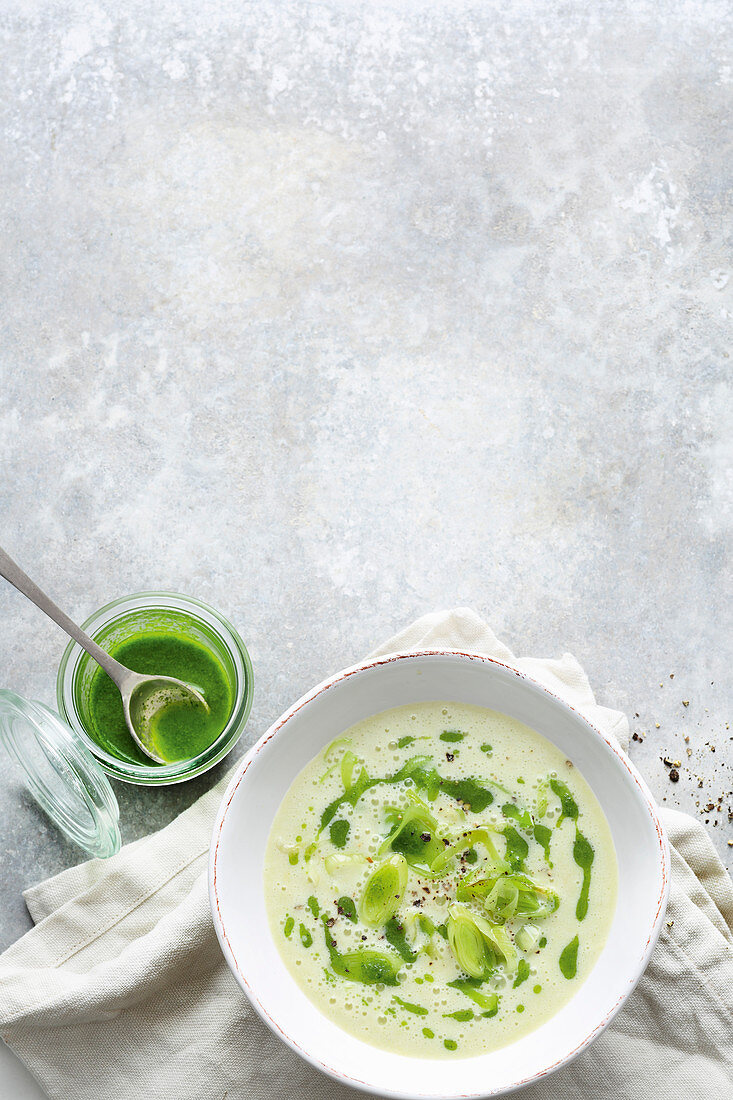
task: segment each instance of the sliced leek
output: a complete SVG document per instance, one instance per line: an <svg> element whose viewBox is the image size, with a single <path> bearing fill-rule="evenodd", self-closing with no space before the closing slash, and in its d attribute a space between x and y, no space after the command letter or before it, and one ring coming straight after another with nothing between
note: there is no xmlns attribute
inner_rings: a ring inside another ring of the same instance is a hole
<svg viewBox="0 0 733 1100"><path fill-rule="evenodd" d="M421 874L430 875L433 863L443 852L445 845L436 820L425 803L412 791L407 791L407 806L398 808L393 808L388 811L388 823L392 825L392 830L383 843L380 849L380 854L390 851L400 854L406 863Z"/></svg>
<svg viewBox="0 0 733 1100"><path fill-rule="evenodd" d="M533 919L541 919L548 916L558 908L559 899L557 894L540 886L526 875L505 873L497 876L482 874L463 881L457 887L457 897L459 901L482 900L484 909L491 920L497 923L502 923L517 916L531 915Z"/></svg>
<svg viewBox="0 0 733 1100"><path fill-rule="evenodd" d="M407 883L408 871L406 859L401 854L395 854L376 867L367 880L359 904L359 916L364 923L373 927L384 925L397 910L402 900Z"/></svg>
<svg viewBox="0 0 733 1100"><path fill-rule="evenodd" d="M472 911L462 904L457 904L450 907L447 925L448 942L458 965L471 977L482 980L488 978L503 964L510 973L515 969L518 955L510 938L503 926L493 924L484 917Z"/></svg>

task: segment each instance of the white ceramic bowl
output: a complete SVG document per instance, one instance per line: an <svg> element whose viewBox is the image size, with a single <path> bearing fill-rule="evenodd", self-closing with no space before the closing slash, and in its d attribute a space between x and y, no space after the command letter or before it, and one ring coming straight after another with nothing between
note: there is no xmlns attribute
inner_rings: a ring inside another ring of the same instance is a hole
<svg viewBox="0 0 733 1100"><path fill-rule="evenodd" d="M669 888L669 850L657 810L645 783L628 761L579 713L527 676L494 660L453 651L425 651L375 659L346 670L315 688L279 719L244 758L223 799L215 824L210 857L210 896L214 923L225 957L242 988L266 1024L298 1054L337 1080L381 1096L430 1100L496 1096L529 1084L574 1059L608 1024L640 979L659 935ZM538 1029L499 1051L460 1060L426 1060L390 1053L360 1041L323 1016L289 975L269 930L263 891L263 863L267 839L277 808L297 774L326 744L359 720L388 708L425 700L457 701L488 707L514 717L547 737L580 769L596 795L609 822L617 854L619 874L618 902L609 938L593 971L568 1004Z"/></svg>

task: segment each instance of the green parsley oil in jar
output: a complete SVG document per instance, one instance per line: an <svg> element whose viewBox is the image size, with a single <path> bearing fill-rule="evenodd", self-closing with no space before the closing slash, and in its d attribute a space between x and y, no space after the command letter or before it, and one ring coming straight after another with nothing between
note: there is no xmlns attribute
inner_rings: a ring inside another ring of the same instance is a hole
<svg viewBox="0 0 733 1100"><path fill-rule="evenodd" d="M155 723L154 738L157 752L168 762L190 759L205 751L223 731L231 714L233 695L224 668L210 649L183 631L158 630L151 628L124 640L110 649L111 656L136 672L174 677L196 688L207 702L208 712L199 707L173 706L165 708ZM143 764L147 758L132 739L126 724L119 689L100 666L92 679L88 704L90 723L89 733L102 748L121 759Z"/></svg>
<svg viewBox="0 0 733 1100"><path fill-rule="evenodd" d="M169 608L147 608L122 617L95 638L111 656L136 672L174 677L196 688L206 700L208 713L201 708L167 707L156 723L155 735L156 747L167 762L172 763L197 758L215 743L226 727L233 712L237 688L236 677L225 649L201 620L186 612ZM76 709L86 733L105 753L126 764L155 769L160 767L140 750L127 729L119 690L103 669L87 658L76 685Z"/></svg>

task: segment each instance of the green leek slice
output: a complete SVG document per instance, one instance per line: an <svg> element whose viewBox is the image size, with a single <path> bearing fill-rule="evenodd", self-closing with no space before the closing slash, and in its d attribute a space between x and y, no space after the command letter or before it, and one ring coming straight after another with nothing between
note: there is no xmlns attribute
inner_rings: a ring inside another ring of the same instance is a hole
<svg viewBox="0 0 733 1100"><path fill-rule="evenodd" d="M557 894L540 886L527 876L520 874L504 874L493 876L482 873L475 877L463 880L457 887L457 897L458 901L482 900L488 917L497 924L517 916L531 915L533 919L541 919L554 913L559 905L559 899Z"/></svg>
<svg viewBox="0 0 733 1100"><path fill-rule="evenodd" d="M464 832L449 844L444 846L431 865L430 870L435 875L443 873L448 864L462 852L478 844L484 847L497 872L506 868L508 864L499 855L493 840L495 834L485 827L478 827Z"/></svg>
<svg viewBox="0 0 733 1100"><path fill-rule="evenodd" d="M530 924L526 924L521 926L515 935L515 944L521 950L528 953L534 951L541 937L540 930Z"/></svg>
<svg viewBox="0 0 733 1100"><path fill-rule="evenodd" d="M404 895L408 873L406 859L400 854L396 853L379 865L370 875L364 887L359 906L359 914L364 923L374 927L385 924L398 908Z"/></svg>
<svg viewBox="0 0 733 1100"><path fill-rule="evenodd" d="M520 900L520 890L515 876L501 875L496 881L484 902L485 909L496 922L503 921L512 918L516 915Z"/></svg>
<svg viewBox="0 0 733 1100"><path fill-rule="evenodd" d="M504 964L509 971L513 971L517 961L517 952L509 936L503 927L490 923L486 918L474 913L463 904L455 904L450 908L447 924L448 942L458 965L472 978L483 980L491 976L500 965Z"/></svg>
<svg viewBox="0 0 733 1100"><path fill-rule="evenodd" d="M494 969L494 957L485 938L477 924L476 917L467 909L456 905L451 908L447 924L448 942L452 953L459 967L469 976L482 980L490 976Z"/></svg>
<svg viewBox="0 0 733 1100"><path fill-rule="evenodd" d="M543 780L538 784L535 808L535 813L538 818L544 817L547 812L548 806L547 794L548 784L547 780Z"/></svg>
<svg viewBox="0 0 733 1100"><path fill-rule="evenodd" d="M344 789L348 791L353 786L353 776L356 765L360 763L359 758L349 748L344 754L341 760L341 776Z"/></svg>
<svg viewBox="0 0 733 1100"><path fill-rule="evenodd" d="M333 762L339 750L347 748L351 743L350 739L340 737L331 742L323 752L323 762L327 765L326 769L321 775L318 780L319 784L323 784L333 773L338 765L338 759Z"/></svg>
<svg viewBox="0 0 733 1100"><path fill-rule="evenodd" d="M350 738L342 737L338 737L329 744L323 751L323 757L324 763L331 764L336 758L339 751L349 749L352 743Z"/></svg>
<svg viewBox="0 0 733 1100"><path fill-rule="evenodd" d="M408 864L421 874L430 875L432 871L432 865L443 852L445 845L439 833L438 824L425 803L412 791L407 792L408 805L403 808L391 808L388 812L388 821L392 826L392 830L381 846L379 855L389 850L400 854Z"/></svg>
<svg viewBox="0 0 733 1100"><path fill-rule="evenodd" d="M332 852L325 857L324 865L327 872L332 878L342 879L360 873L367 862L366 858L358 853L350 853Z"/></svg>

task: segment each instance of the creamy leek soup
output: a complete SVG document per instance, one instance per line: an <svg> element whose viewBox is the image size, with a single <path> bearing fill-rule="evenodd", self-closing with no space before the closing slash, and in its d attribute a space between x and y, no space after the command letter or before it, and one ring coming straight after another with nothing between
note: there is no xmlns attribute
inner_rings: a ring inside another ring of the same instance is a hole
<svg viewBox="0 0 733 1100"><path fill-rule="evenodd" d="M613 842L603 812L583 777L554 745L534 731L504 715L480 707L447 702L426 702L384 711L353 726L315 758L296 778L277 812L268 841L265 866L265 895L272 935L293 978L320 1010L343 1029L376 1046L410 1056L454 1058L476 1055L504 1046L535 1028L561 1009L589 974L607 938L615 907L617 872Z"/></svg>

